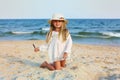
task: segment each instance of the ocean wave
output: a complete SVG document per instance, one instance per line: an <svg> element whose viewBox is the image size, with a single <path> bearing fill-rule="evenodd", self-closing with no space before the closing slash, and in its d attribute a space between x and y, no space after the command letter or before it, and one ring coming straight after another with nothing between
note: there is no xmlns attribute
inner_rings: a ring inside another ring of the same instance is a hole
<svg viewBox="0 0 120 80"><path fill-rule="evenodd" d="M31 34L35 32L33 31L28 32L18 31L13 31L10 33L15 34Z"/></svg>
<svg viewBox="0 0 120 80"><path fill-rule="evenodd" d="M120 38L120 33L108 32L80 32L73 34L71 33L73 37L86 38L100 38L107 39Z"/></svg>
<svg viewBox="0 0 120 80"><path fill-rule="evenodd" d="M72 34L73 37L84 38L98 38L105 39L109 39L113 37L107 36L101 36L103 35L99 36L95 35L97 36L93 35L95 36L91 35L93 36L89 35L82 35Z"/></svg>
<svg viewBox="0 0 120 80"><path fill-rule="evenodd" d="M120 33L114 32L103 32L103 35L105 35L113 37L120 37Z"/></svg>
<svg viewBox="0 0 120 80"><path fill-rule="evenodd" d="M74 33L75 32L71 33L73 32L70 33L72 37L79 38L90 38L103 39L115 39L120 38L120 33L114 32L94 32L90 31L92 32L88 31L80 31L82 32L78 32ZM4 36L15 35L46 35L48 31L40 30L41 31L37 30L35 31L17 31L3 32L5 33L2 32L0 36Z"/></svg>
<svg viewBox="0 0 120 80"><path fill-rule="evenodd" d="M8 31L10 32L6 32L2 34L13 35L22 35L26 34L27 36L27 34L34 35L43 35L47 33L46 31Z"/></svg>
<svg viewBox="0 0 120 80"><path fill-rule="evenodd" d="M101 33L97 32L88 32L82 31L84 32L78 32L78 34L83 35L101 35Z"/></svg>
<svg viewBox="0 0 120 80"><path fill-rule="evenodd" d="M76 34L70 34L74 37L85 38L90 37L88 36Z"/></svg>

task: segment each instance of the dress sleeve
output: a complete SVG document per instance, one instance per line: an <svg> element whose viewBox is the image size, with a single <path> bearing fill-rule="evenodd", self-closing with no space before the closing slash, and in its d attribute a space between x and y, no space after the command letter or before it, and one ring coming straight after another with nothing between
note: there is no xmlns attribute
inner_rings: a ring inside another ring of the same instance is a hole
<svg viewBox="0 0 120 80"><path fill-rule="evenodd" d="M48 49L48 44L43 44L45 45L40 45L39 48L40 51L43 52L47 51Z"/></svg>
<svg viewBox="0 0 120 80"><path fill-rule="evenodd" d="M65 48L64 52L69 53L71 53L72 43L72 39L70 33L65 44Z"/></svg>

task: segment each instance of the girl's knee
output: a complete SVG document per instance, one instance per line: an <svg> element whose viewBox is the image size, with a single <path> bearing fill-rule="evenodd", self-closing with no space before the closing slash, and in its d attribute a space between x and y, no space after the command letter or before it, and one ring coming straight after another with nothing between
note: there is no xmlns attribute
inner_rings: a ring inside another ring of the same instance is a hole
<svg viewBox="0 0 120 80"><path fill-rule="evenodd" d="M65 62L66 64L66 60L59 61L61 62L61 67L65 67L66 66Z"/></svg>
<svg viewBox="0 0 120 80"><path fill-rule="evenodd" d="M54 64L56 70L61 70L62 69L61 64L61 62L59 61L55 61Z"/></svg>

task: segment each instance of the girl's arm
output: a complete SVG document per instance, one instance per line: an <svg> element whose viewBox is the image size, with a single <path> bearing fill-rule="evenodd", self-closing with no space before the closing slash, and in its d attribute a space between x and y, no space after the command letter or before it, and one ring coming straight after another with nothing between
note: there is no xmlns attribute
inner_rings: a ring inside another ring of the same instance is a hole
<svg viewBox="0 0 120 80"><path fill-rule="evenodd" d="M42 52L47 51L48 45L47 44L39 46L40 47L35 47L34 43L33 45L34 49L35 52L42 51Z"/></svg>
<svg viewBox="0 0 120 80"><path fill-rule="evenodd" d="M36 52L40 51L38 50L40 49L33 44L34 50Z"/></svg>
<svg viewBox="0 0 120 80"><path fill-rule="evenodd" d="M64 55L63 53L63 58L66 59L67 57L70 58L70 54L68 53L71 53L72 43L72 39L70 35L70 33L65 44Z"/></svg>

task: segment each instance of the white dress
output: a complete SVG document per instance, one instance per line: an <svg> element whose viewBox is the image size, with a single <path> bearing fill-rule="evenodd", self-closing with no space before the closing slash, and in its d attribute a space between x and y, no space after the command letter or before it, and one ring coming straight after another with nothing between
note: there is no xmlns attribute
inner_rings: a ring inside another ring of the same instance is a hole
<svg viewBox="0 0 120 80"><path fill-rule="evenodd" d="M39 47L40 51L46 51L47 49L50 60L50 63L52 63L59 60L63 60L63 54L66 52L68 55L67 59L68 58L70 58L71 49L72 45L72 40L70 35L68 36L66 41L63 42L59 40L61 39L58 38L58 32L53 31L52 33L52 37L50 43L45 45L42 45Z"/></svg>

